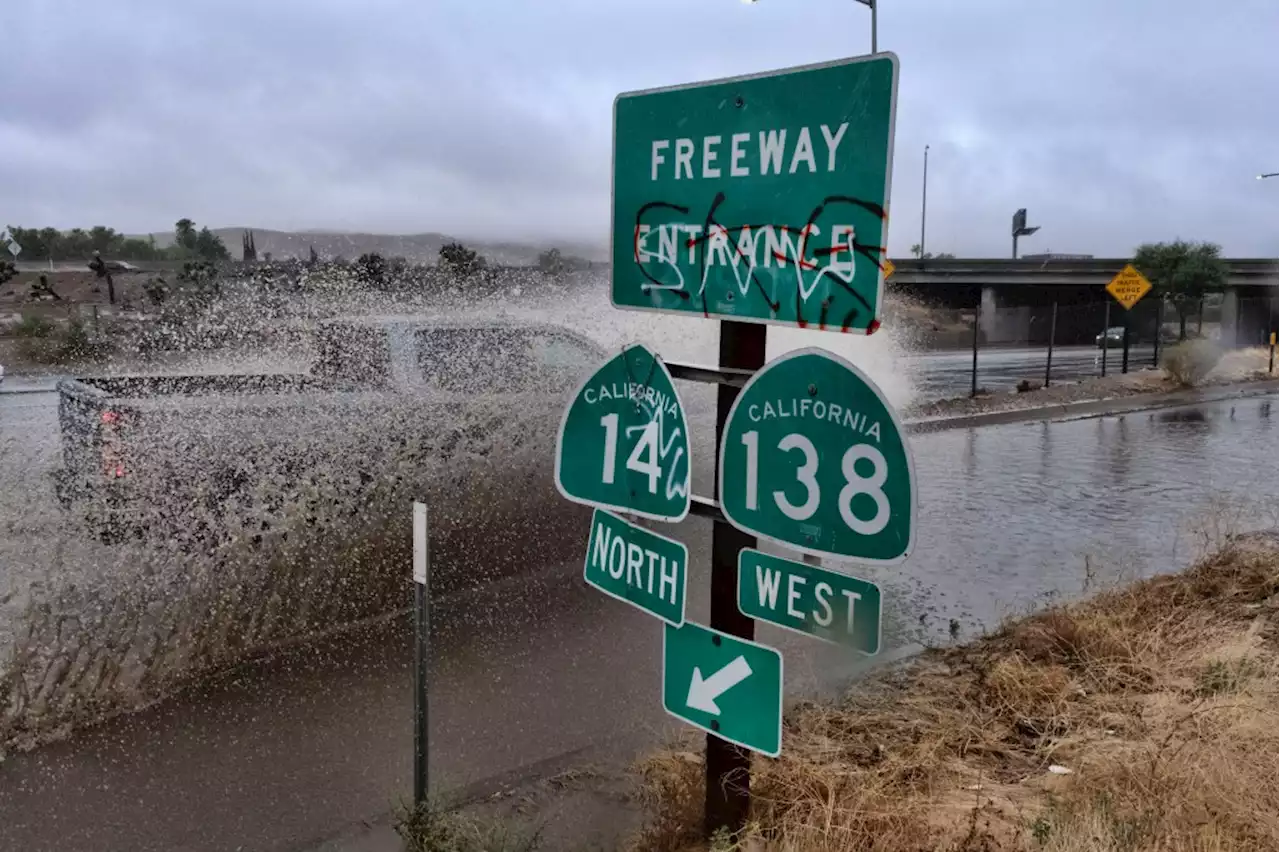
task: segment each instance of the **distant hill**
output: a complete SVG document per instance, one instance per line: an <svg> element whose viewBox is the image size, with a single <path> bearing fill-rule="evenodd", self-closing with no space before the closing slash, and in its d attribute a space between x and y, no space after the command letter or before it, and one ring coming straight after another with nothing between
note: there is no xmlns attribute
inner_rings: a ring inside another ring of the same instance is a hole
<svg viewBox="0 0 1280 852"><path fill-rule="evenodd" d="M456 238L440 233L400 235L342 232L316 229L296 232L290 232L248 227L214 228L234 258L240 259L242 250L242 233L252 229L259 258L270 252L275 259L283 259L291 256L306 260L312 246L322 259L332 259L339 256L352 260L364 253L374 252L389 258L401 256L412 262L431 263L437 262L440 248ZM553 247L558 248L562 254L601 262L607 258L607 246L577 242L529 244L509 242L488 242L458 239L497 265L533 265L539 254ZM160 248L173 243L173 232L151 234Z"/></svg>

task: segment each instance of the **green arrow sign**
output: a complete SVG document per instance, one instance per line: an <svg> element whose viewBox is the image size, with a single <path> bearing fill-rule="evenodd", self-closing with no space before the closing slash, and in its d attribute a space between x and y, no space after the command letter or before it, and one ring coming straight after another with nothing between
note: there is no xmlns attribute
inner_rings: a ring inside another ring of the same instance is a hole
<svg viewBox="0 0 1280 852"><path fill-rule="evenodd" d="M721 508L728 522L741 530L811 554L872 563L896 563L906 558L914 542L916 505L913 464L900 422L878 388L853 365L826 350L810 348L790 352L770 362L747 382L730 411L719 451Z"/></svg>
<svg viewBox="0 0 1280 852"><path fill-rule="evenodd" d="M681 543L632 524L598 508L594 513L584 570L585 581L610 596L644 610L677 627L684 623L687 569L687 548Z"/></svg>
<svg viewBox="0 0 1280 852"><path fill-rule="evenodd" d="M556 485L563 496L572 501L672 523L683 519L689 511L690 471L688 429L684 411L667 368L643 345L632 345L608 361L580 386L562 420L556 450Z"/></svg>
<svg viewBox="0 0 1280 852"><path fill-rule="evenodd" d="M881 639L881 596L879 587L872 583L815 566L795 562L751 549L743 549L739 555L738 582L738 608L744 615L802 633L851 647L870 656L879 652Z"/></svg>
<svg viewBox="0 0 1280 852"><path fill-rule="evenodd" d="M748 76L619 95L614 104L612 259L612 301L620 308L687 313L840 331L874 331L881 308L898 70L896 55L884 53Z"/></svg>
<svg viewBox="0 0 1280 852"><path fill-rule="evenodd" d="M663 674L663 707L673 716L743 747L774 757L781 752L783 665L782 656L776 649L726 634L693 622L686 622L682 627L664 627Z"/></svg>

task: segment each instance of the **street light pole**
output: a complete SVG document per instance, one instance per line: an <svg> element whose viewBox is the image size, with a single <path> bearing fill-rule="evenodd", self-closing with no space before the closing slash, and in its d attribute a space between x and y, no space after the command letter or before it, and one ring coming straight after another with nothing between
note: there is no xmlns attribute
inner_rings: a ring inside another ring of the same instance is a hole
<svg viewBox="0 0 1280 852"><path fill-rule="evenodd" d="M877 10L878 0L855 0L868 7L871 13L871 54L877 53Z"/></svg>
<svg viewBox="0 0 1280 852"><path fill-rule="evenodd" d="M1257 175L1256 178L1257 180L1261 180L1269 178L1280 177L1280 173L1263 173Z"/></svg>
<svg viewBox="0 0 1280 852"><path fill-rule="evenodd" d="M922 191L921 226L920 249L920 259L923 260L925 256L926 219L927 203L927 170L929 145L926 144L924 148L924 157Z"/></svg>
<svg viewBox="0 0 1280 852"><path fill-rule="evenodd" d="M877 52L877 4L876 0L870 0L871 20L871 51L873 54Z"/></svg>
<svg viewBox="0 0 1280 852"><path fill-rule="evenodd" d="M871 12L871 54L877 53L877 10L878 0L854 0L857 2L868 7ZM754 4L758 0L742 0L747 4Z"/></svg>

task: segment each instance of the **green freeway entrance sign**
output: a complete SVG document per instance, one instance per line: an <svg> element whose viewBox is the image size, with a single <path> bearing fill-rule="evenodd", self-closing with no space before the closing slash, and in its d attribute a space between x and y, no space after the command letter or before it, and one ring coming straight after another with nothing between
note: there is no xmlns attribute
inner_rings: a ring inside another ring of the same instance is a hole
<svg viewBox="0 0 1280 852"><path fill-rule="evenodd" d="M881 596L879 587L866 581L815 566L795 562L751 549L743 549L739 555L738 580L738 608L744 615L802 633L851 647L870 656L879 652L881 638Z"/></svg>
<svg viewBox="0 0 1280 852"><path fill-rule="evenodd" d="M774 757L781 751L783 664L781 655L776 649L726 634L693 622L687 622L681 627L665 626L664 632L663 667L663 705L667 712L682 720L740 746Z"/></svg>
<svg viewBox="0 0 1280 852"><path fill-rule="evenodd" d="M632 524L598 508L594 513L584 568L585 581L610 596L644 610L677 627L684 623L687 570L687 547L683 544Z"/></svg>
<svg viewBox="0 0 1280 852"><path fill-rule="evenodd" d="M557 488L568 500L672 523L683 519L689 511L689 439L685 414L667 368L644 345L633 345L609 360L579 387L562 420L557 442L555 475Z"/></svg>
<svg viewBox="0 0 1280 852"><path fill-rule="evenodd" d="M875 331L881 310L898 70L895 54L878 54L736 78L618 95L614 105L612 249L612 302L619 308L687 313L785 325L849 331Z"/></svg>
<svg viewBox="0 0 1280 852"><path fill-rule="evenodd" d="M719 490L722 510L728 522L741 530L811 554L874 563L895 563L904 559L912 548L915 530L915 485L912 459L898 418L877 387L849 362L823 349L809 348L787 353L769 363L748 381L730 410L719 452Z"/></svg>

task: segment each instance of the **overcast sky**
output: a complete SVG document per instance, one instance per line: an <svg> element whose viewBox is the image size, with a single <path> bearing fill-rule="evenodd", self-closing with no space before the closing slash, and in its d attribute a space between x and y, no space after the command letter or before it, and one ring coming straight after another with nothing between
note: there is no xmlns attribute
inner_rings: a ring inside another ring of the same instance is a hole
<svg viewBox="0 0 1280 852"><path fill-rule="evenodd" d="M853 0L543 0L223 0L201 3L143 0L10 0L5 6L0 84L0 223L64 227L106 224L128 231L166 230L182 215L213 226L446 233L495 239L608 240L612 98L619 92L826 60L868 51L870 14ZM898 54L901 67L889 250L901 256L919 239L922 149L929 143L928 249L970 256L1006 256L1011 213L1022 206L1042 232L1023 241L1023 250L1123 255L1139 242L1177 237L1216 240L1232 256L1276 256L1278 179L1256 181L1257 172L1278 171L1277 0L1079 0L1048 2L985 0L881 0L879 45Z"/></svg>

